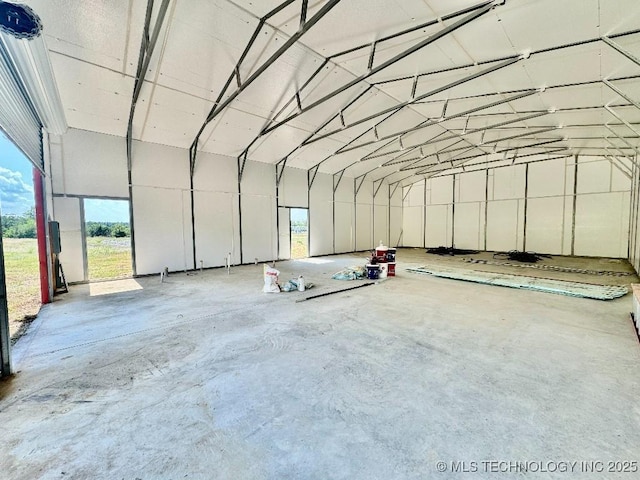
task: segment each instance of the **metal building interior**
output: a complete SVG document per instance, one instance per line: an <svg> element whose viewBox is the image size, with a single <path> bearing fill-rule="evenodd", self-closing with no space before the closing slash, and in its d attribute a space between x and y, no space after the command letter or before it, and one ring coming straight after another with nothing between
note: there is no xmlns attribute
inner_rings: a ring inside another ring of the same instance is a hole
<svg viewBox="0 0 640 480"><path fill-rule="evenodd" d="M43 30L32 40L0 32L0 126L41 172L42 218L59 223L60 259L70 291L44 306L29 332L11 348L6 329L6 301L0 324L3 381L0 385L0 477L13 479L42 478L449 478L469 471L487 479L501 472L555 478L590 467L610 478L632 478L640 442L640 350L631 312L632 294L607 302L410 274L403 267L428 264L425 248L442 246L484 252L535 251L590 271L640 271L638 212L640 194L640 9L634 0L29 0L12 3L32 8ZM85 200L95 198L129 202L134 277L113 285L88 283L83 212ZM262 294L263 264L274 262L284 276L304 274L320 293L338 289L330 274L357 262L380 242L398 248L397 276L365 288L303 302L300 294ZM309 221L308 260L291 260L289 210L307 208ZM565 279L590 283L578 274Z"/></svg>

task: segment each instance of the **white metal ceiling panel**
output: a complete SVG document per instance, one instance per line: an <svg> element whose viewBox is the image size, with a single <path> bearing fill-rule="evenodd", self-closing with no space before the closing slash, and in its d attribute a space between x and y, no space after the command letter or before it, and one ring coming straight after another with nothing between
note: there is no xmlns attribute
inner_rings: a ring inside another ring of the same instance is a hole
<svg viewBox="0 0 640 480"><path fill-rule="evenodd" d="M127 37L135 33L130 30L130 15L142 11L143 17L146 2L132 2L130 13L129 3L121 0L68 0L62 1L40 0L30 0L26 2L41 18L44 26L43 30L47 38L47 43L50 49L89 62L105 66L114 70L123 71L123 67L129 60L127 56ZM133 30L141 32L141 28Z"/></svg>
<svg viewBox="0 0 640 480"><path fill-rule="evenodd" d="M601 79L600 68L600 44L596 43L583 46L574 47L550 52L533 55L523 63L530 77L534 83L534 87L580 83Z"/></svg>
<svg viewBox="0 0 640 480"><path fill-rule="evenodd" d="M154 93L148 112L140 105L136 111L133 134L134 138L146 141L157 136L152 130L160 130L165 136L165 142L171 145L187 148L191 145L195 133L200 127L203 118L211 107L210 102L188 94L158 86L154 89ZM147 91L152 90L148 87Z"/></svg>
<svg viewBox="0 0 640 480"><path fill-rule="evenodd" d="M528 50L535 51L580 41L591 38L598 38L600 34L598 29L599 21L599 0L560 1L554 0L537 0L533 2L525 0L506 1L505 7L494 10L500 21L495 27L504 30L510 42L519 53Z"/></svg>
<svg viewBox="0 0 640 480"><path fill-rule="evenodd" d="M636 0L608 0L604 2L599 2L600 11L599 26L600 33L603 35L609 35L635 29L640 25L640 9L638 9L638 4Z"/></svg>
<svg viewBox="0 0 640 480"><path fill-rule="evenodd" d="M84 62L80 62L63 55L53 54L51 57L52 65L59 87L60 94L69 126L81 129L86 129L109 134L124 136L126 132L133 86L133 79L107 69ZM82 122L86 119L91 119L90 126Z"/></svg>

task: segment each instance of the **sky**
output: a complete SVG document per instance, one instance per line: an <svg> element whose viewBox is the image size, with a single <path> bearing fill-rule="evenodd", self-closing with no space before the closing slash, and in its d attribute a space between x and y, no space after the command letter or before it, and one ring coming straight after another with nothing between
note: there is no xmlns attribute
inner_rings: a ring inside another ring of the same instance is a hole
<svg viewBox="0 0 640 480"><path fill-rule="evenodd" d="M8 138L0 129L0 210L2 215L13 214L20 215L30 210L34 205L34 198L32 174L32 165L15 145ZM85 221L117 222L129 222L129 212L128 201L122 200L85 199Z"/></svg>
<svg viewBox="0 0 640 480"><path fill-rule="evenodd" d="M34 203L32 175L32 165L15 145L0 131L0 210L3 215L10 214L22 214L30 210Z"/></svg>

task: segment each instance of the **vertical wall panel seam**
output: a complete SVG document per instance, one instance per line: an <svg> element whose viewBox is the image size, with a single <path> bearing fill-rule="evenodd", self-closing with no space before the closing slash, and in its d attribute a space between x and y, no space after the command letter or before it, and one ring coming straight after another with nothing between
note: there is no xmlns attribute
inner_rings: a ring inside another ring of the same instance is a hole
<svg viewBox="0 0 640 480"><path fill-rule="evenodd" d="M573 198L572 219L571 242L571 255L574 256L575 254L575 241L576 219L577 193L578 171L578 155L575 155L574 160L574 167Z"/></svg>

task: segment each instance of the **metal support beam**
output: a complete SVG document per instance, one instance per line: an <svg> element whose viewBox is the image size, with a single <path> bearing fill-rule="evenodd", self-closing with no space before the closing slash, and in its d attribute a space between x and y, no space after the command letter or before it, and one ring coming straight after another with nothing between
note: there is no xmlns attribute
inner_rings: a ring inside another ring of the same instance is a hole
<svg viewBox="0 0 640 480"><path fill-rule="evenodd" d="M238 157L238 172L239 182L241 182L247 159L248 151L249 150L244 150Z"/></svg>
<svg viewBox="0 0 640 480"><path fill-rule="evenodd" d="M366 173L354 179L355 192L355 196L357 196L366 178ZM359 184L358 180L360 180Z"/></svg>
<svg viewBox="0 0 640 480"><path fill-rule="evenodd" d="M135 109L148 67L157 42L170 0L162 0L151 36L149 37L151 25L151 18L154 2L154 0L148 0L145 19L145 24L143 32L143 38L141 42L139 57L131 103L126 137L127 147L127 156L128 168L131 169L132 155L132 132Z"/></svg>
<svg viewBox="0 0 640 480"><path fill-rule="evenodd" d="M436 125L440 125L447 121L457 118L465 116L487 109L524 98L541 92L541 89L531 89L510 97L496 101L455 114L449 116L443 119L433 120L428 120L417 125L399 132L395 132L379 138L375 141L365 142L352 147L343 148L339 153L344 153L349 151L376 143L380 141L390 140L395 140L398 136L403 135ZM371 157L378 149L362 158L363 160ZM379 148L384 148L387 144Z"/></svg>
<svg viewBox="0 0 640 480"><path fill-rule="evenodd" d="M606 123L604 124L605 128L610 131L613 135L624 143L630 148L634 150L636 153L640 153L640 149L629 142L623 137L621 136Z"/></svg>
<svg viewBox="0 0 640 480"><path fill-rule="evenodd" d="M377 66L373 67L366 73L350 81L308 105L299 112L290 115L284 119L273 124L263 129L260 134L261 136L267 134L292 120L298 116L319 106L334 97L367 79L412 54L433 43L439 39L453 32L485 14L494 8L496 4L493 0L482 3L474 8L476 9L464 17L414 45L408 48Z"/></svg>
<svg viewBox="0 0 640 480"><path fill-rule="evenodd" d="M608 105L603 106L607 111L621 122L634 133L639 137L640 137L640 131L636 130L634 126L630 124L627 120L622 117L616 112Z"/></svg>
<svg viewBox="0 0 640 480"><path fill-rule="evenodd" d="M2 228L0 224L0 377L5 377L12 374L11 361L11 346L9 326L9 322L6 287L6 279L4 259L4 253L2 237Z"/></svg>
<svg viewBox="0 0 640 480"><path fill-rule="evenodd" d="M315 166L317 167L313 167L307 171L308 177L308 189L310 190L313 185L319 169L319 166Z"/></svg>
<svg viewBox="0 0 640 480"><path fill-rule="evenodd" d="M333 177L333 191L335 195L335 193L342 179L344 174L344 170L341 170L341 171L334 174ZM337 180L336 182L336 178L337 176Z"/></svg>
<svg viewBox="0 0 640 480"><path fill-rule="evenodd" d="M416 150L421 150L421 157L424 158L425 156L421 149L425 146L430 145L444 141L462 137L469 135L512 124L525 121L547 115L552 112L548 111L543 111L545 112L534 113L530 115L496 123L488 126L471 130L458 134L453 134L442 138L438 138L446 132L444 132L422 143L415 145L404 150L397 150L383 153L383 154L372 156L368 155L361 160L374 159L394 153L404 152L402 155L395 157L386 162L385 164L398 159Z"/></svg>
<svg viewBox="0 0 640 480"><path fill-rule="evenodd" d="M637 65L640 66L640 60L634 55L612 40L608 36L603 36L602 39L606 44L623 55Z"/></svg>
<svg viewBox="0 0 640 480"><path fill-rule="evenodd" d="M276 187L279 187L281 182L282 178L286 165L287 161L287 157L285 157L285 158L279 161L276 165Z"/></svg>
<svg viewBox="0 0 640 480"><path fill-rule="evenodd" d="M640 103L633 99L617 87L610 82L609 80L603 78L602 83L603 83L612 90L640 110Z"/></svg>
<svg viewBox="0 0 640 480"><path fill-rule="evenodd" d="M373 182L374 189L373 198L375 199L383 183L383 181L382 179ZM377 186L376 185L377 182L379 182Z"/></svg>
<svg viewBox="0 0 640 480"><path fill-rule="evenodd" d="M553 143L556 143L560 141L564 141L564 138L557 138L559 139L554 139L527 145L523 145L516 147L510 147L494 152L496 154L500 154L502 153L520 149L524 149L540 147ZM455 166L450 167L455 168L468 161L487 154L485 153L479 155L475 155L459 159L460 163ZM422 175L428 173L431 167L439 165L437 164L432 164L425 170L417 172L415 175ZM450 169L446 168L442 171Z"/></svg>
<svg viewBox="0 0 640 480"><path fill-rule="evenodd" d="M216 102L210 111L195 138L194 141L195 144L208 124L212 121L246 89L250 85L257 79L309 30L338 4L341 0L328 0L320 9L317 13L310 18L306 20L306 8L302 8L305 18L297 32L290 37L283 45L266 60L238 87L228 95L226 95L229 85L234 74L232 74L220 93ZM246 47L236 67L236 70L241 65L252 46L259 32L267 19L282 9L291 4L293 0L288 0L273 10L266 16L262 18L249 43Z"/></svg>
<svg viewBox="0 0 640 480"><path fill-rule="evenodd" d="M495 160L484 163L466 164L464 173L469 173L513 166L513 164L501 165L499 164L505 162L505 160ZM515 163L515 165L526 165L526 164L543 162L571 157L573 155L567 154L565 155L551 156L541 159L526 161ZM434 178L450 176L459 174L464 172L448 172L443 170L444 173L434 173L428 177L430 178ZM537 153L520 156L520 158L531 156L538 156L543 154ZM462 166L458 167L462 169ZM474 167L480 167L478 168L472 168Z"/></svg>
<svg viewBox="0 0 640 480"><path fill-rule="evenodd" d="M399 182L395 182L395 184L389 184L391 185L389 186L394 185L394 187L390 192L390 200L393 197L399 185ZM382 182L385 179L381 179Z"/></svg>
<svg viewBox="0 0 640 480"><path fill-rule="evenodd" d="M524 57L518 56L507 60L495 65L489 67L483 70L454 81L425 93L408 101L402 102L354 121L350 123L341 129L336 129L319 136L315 136L313 139L305 141L306 145L323 139L339 133L346 129L351 128L370 121L383 115L389 113L395 113L408 106L416 104L425 99L486 75L511 65L521 60ZM433 124L440 122L446 116L446 108L443 108L443 113L441 119L429 122ZM375 139L378 141L389 139L389 135L385 137ZM376 127L380 125L381 122L376 125ZM540 91L536 90L534 93Z"/></svg>
<svg viewBox="0 0 640 480"><path fill-rule="evenodd" d="M621 162L619 158L609 155L605 155L605 158L607 158L613 166L629 179L632 179L632 171Z"/></svg>
<svg viewBox="0 0 640 480"><path fill-rule="evenodd" d="M408 190L407 191L403 196L403 202L405 201L411 190L413 186L413 185L414 184L410 185Z"/></svg>

